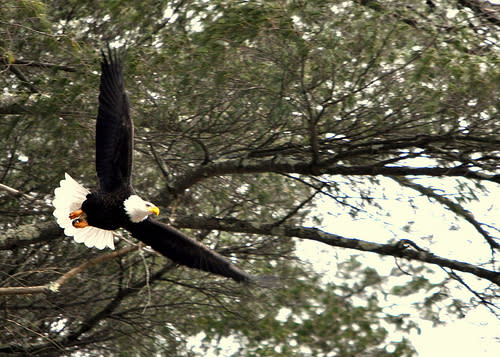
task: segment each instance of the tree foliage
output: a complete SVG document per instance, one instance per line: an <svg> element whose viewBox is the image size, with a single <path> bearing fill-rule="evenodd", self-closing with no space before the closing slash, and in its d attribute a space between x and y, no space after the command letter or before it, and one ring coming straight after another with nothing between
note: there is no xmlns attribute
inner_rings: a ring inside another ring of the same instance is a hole
<svg viewBox="0 0 500 357"><path fill-rule="evenodd" d="M0 8L0 116L0 225L1 307L0 352L6 354L63 355L78 351L84 353L189 355L185 338L204 332L203 349L222 336L233 335L246 355L276 356L294 353L393 356L410 356L413 350L407 339L394 340L391 330L405 334L417 325L405 315L392 315L381 307L383 298L425 293L416 303L423 317L440 322L434 306L444 302L449 312L463 316L472 305L485 304L495 313L500 273L494 269L499 246L498 227L476 218L469 204L500 184L500 154L498 16L491 4L477 0L451 1L205 1L105 0L100 2L9 0ZM58 229L52 217L51 194L66 171L89 188L95 187L94 140L99 74L99 50L108 44L127 47L125 77L136 129L134 183L140 193L161 207L164 218L253 273L283 277L282 287L272 290L243 286L174 265L149 250L137 247L123 232L117 249L132 247L113 255L77 245ZM475 229L474 244L488 252L480 260L460 261L433 251L433 243L442 237L377 240L369 236L353 238L323 224L321 210L361 218L370 207L381 212L387 206L375 193L390 180L405 193L411 190ZM335 282L323 283L312 269L295 258L296 237L325 245L395 257L394 269L389 276L363 265L354 257L338 264ZM457 283L470 290L471 301L450 298L449 290ZM437 283L432 278L436 265L448 274ZM403 273L410 274L402 283L393 281ZM64 275L79 266L76 276ZM479 279L482 288L472 287Z"/></svg>

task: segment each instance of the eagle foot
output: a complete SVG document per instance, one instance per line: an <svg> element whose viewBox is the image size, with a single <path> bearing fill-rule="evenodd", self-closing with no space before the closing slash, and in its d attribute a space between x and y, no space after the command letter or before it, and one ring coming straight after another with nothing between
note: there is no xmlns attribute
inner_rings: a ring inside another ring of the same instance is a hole
<svg viewBox="0 0 500 357"><path fill-rule="evenodd" d="M76 228L84 228L88 226L89 226L88 222L80 217L72 221L72 225Z"/></svg>
<svg viewBox="0 0 500 357"><path fill-rule="evenodd" d="M73 220L74 219L82 215L83 213L84 212L80 209L79 209L75 211L74 211L69 214L69 218Z"/></svg>
<svg viewBox="0 0 500 357"><path fill-rule="evenodd" d="M88 223L86 219L86 214L80 209L75 211L74 211L69 214L69 218L72 219L72 225L76 228L83 228L88 226Z"/></svg>

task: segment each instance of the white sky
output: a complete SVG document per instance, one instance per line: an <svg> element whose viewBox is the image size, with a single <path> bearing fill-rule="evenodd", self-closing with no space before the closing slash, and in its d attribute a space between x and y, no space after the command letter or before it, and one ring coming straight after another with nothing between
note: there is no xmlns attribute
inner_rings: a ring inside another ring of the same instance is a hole
<svg viewBox="0 0 500 357"><path fill-rule="evenodd" d="M465 221L455 219L455 215L425 198L417 197L415 191L400 189L392 180L384 179L379 196L384 192L387 198L384 208L390 209L391 216L379 215L374 207L372 216L353 220L349 215L326 215L323 229L328 232L377 242L385 242L391 238L409 238L424 248L429 242L421 238L433 235L432 250L445 258L468 261L483 261L489 258L489 250L482 237ZM415 331L410 335L410 339L420 356L487 357L500 356L500 323L485 307L479 307L468 314L464 319L443 315L448 323L444 326L433 327L431 322L419 319L418 323L423 331L419 336ZM364 256L360 260L378 270L380 274L388 273L394 266L394 259L382 259L376 254L365 254L352 250L330 247L320 243L300 241L297 248L297 253L301 259L311 262L317 271L324 273L327 281L336 267L337 261L341 261L353 254ZM484 223L497 223L500 216L498 185L489 185L490 193L482 196L480 202L473 202L466 207ZM396 306L400 311L388 310L401 313L412 311L411 302L416 299L409 296L407 304L399 299ZM466 302L472 296L463 290L453 289L453 296L462 298ZM411 195L419 210L415 210L404 200L397 200L398 196L407 197ZM413 221L410 234L400 230L409 221ZM452 184L453 180L435 181L444 184ZM330 208L326 201L322 207L328 212ZM457 230L449 230L450 226L455 226ZM460 274L465 278L471 276L467 274ZM378 215L381 220L372 219ZM416 310L411 316L418 316ZM394 303L388 300L387 305Z"/></svg>

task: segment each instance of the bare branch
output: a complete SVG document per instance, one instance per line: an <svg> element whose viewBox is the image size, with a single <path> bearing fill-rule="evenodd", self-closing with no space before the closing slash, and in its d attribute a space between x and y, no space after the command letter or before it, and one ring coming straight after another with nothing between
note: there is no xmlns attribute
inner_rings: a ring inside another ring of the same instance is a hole
<svg viewBox="0 0 500 357"><path fill-rule="evenodd" d="M462 285L472 294L477 298L480 303L490 310L490 312L494 314L497 318L500 317L500 313L498 312L500 308L491 302L486 299L483 295L475 290L468 284L457 274L453 271L447 271L449 270L443 268L444 271L453 279L457 281Z"/></svg>
<svg viewBox="0 0 500 357"><path fill-rule="evenodd" d="M32 294L45 293L58 292L61 285L65 284L69 280L83 271L88 269L93 266L103 262L108 261L117 257L139 249L145 245L143 244L134 245L128 246L120 250L105 254L99 256L72 269L53 282L44 285L28 287L6 287L0 288L0 295L15 295Z"/></svg>
<svg viewBox="0 0 500 357"><path fill-rule="evenodd" d="M16 197L22 197L27 199L34 200L35 198L35 197L28 195L6 185L0 183L0 190L7 192L10 195Z"/></svg>
<svg viewBox="0 0 500 357"><path fill-rule="evenodd" d="M487 5L485 1L473 0L459 0L458 3L464 6L469 8L476 14L481 18L487 21L496 26L500 26L500 16L498 16L498 11L489 7L494 6L498 6L498 4L491 4Z"/></svg>
<svg viewBox="0 0 500 357"><path fill-rule="evenodd" d="M13 65L33 67L42 68L54 69L69 72L76 72L77 70L73 67L58 64L32 61L16 59L10 62L6 57L0 57L0 64L5 65L9 65L9 66Z"/></svg>
<svg viewBox="0 0 500 357"><path fill-rule="evenodd" d="M387 176L421 176L444 177L463 177L500 183L500 174L496 175L486 174L479 172L470 170L466 167L461 165L453 167L424 167L390 166L366 165L358 166L336 165L329 159L320 162L313 168L308 162L292 158L278 157L264 160L245 158L247 159L236 159L220 161L201 166L188 172L187 174L177 179L172 187L174 192L181 193L186 189L203 180L210 177L234 174L259 173L269 172L280 173L291 173L309 175L351 175L374 176L380 175Z"/></svg>
<svg viewBox="0 0 500 357"><path fill-rule="evenodd" d="M281 218L275 223L274 224L278 226L284 223L289 219L295 215L301 209L307 204L312 201L314 197L316 197L317 194L322 193L322 188L319 188L308 197L301 202L288 213L283 217Z"/></svg>
<svg viewBox="0 0 500 357"><path fill-rule="evenodd" d="M91 330L101 321L109 317L120 305L125 298L140 291L140 289L153 281L157 281L161 279L164 274L172 269L176 265L173 263L167 263L159 270L152 275L150 281L142 280L131 286L119 289L113 299L103 308L83 321L79 326L79 328L70 334L56 341L51 341L47 343L26 347L19 345L0 346L0 353L10 352L8 353L21 352L26 353L30 355L34 355L43 352L45 353L51 350L77 345L82 341L79 338L81 335ZM125 251L123 254L125 254L141 247L141 245L131 246L110 254L118 253ZM103 257L101 256L95 259Z"/></svg>
<svg viewBox="0 0 500 357"><path fill-rule="evenodd" d="M490 281L500 286L500 272L488 270L469 263L454 260L440 257L432 253L419 248L416 244L408 240L404 240L394 243L381 244L353 238L348 238L326 232L316 228L300 227L289 225L276 226L272 224L266 224L258 225L244 221L233 219L206 218L189 216L190 217L177 217L175 221L175 225L180 228L208 229L264 235L277 235L287 237L293 237L317 241L333 246L346 248L369 252L433 264L472 274L476 276Z"/></svg>

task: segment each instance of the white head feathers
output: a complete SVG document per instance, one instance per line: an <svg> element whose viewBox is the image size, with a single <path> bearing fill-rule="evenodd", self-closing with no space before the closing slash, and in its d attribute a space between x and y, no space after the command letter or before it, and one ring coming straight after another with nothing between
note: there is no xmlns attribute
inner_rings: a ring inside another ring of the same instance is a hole
<svg viewBox="0 0 500 357"><path fill-rule="evenodd" d="M157 215L159 214L159 209L153 204L149 202L144 200L136 195L132 195L124 201L124 205L125 211L133 223L137 223L142 221L148 217L148 215L153 213Z"/></svg>

